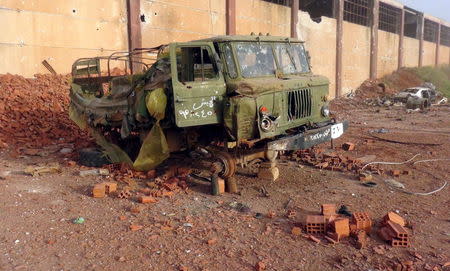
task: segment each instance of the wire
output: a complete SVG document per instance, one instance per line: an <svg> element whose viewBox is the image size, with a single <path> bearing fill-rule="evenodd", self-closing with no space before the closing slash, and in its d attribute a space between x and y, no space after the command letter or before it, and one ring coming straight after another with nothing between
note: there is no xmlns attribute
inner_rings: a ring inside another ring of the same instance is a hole
<svg viewBox="0 0 450 271"><path fill-rule="evenodd" d="M413 165L417 164L418 163L430 162L441 161L450 161L450 159L431 159L427 160L422 160L414 162Z"/></svg>
<svg viewBox="0 0 450 271"><path fill-rule="evenodd" d="M404 162L371 162L363 166L361 170L362 171L368 166L373 164L377 164L392 165L400 165L408 163L415 159L416 157L420 155L421 154L417 154L410 159Z"/></svg>

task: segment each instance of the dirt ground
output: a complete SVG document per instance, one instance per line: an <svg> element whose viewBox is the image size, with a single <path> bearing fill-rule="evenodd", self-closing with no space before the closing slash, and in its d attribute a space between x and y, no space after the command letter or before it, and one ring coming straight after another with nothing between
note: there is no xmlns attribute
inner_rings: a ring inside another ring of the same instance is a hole
<svg viewBox="0 0 450 271"><path fill-rule="evenodd" d="M66 142L51 144L46 155L26 154L4 149L0 153L0 172L11 172L0 181L0 211L2 215L0 237L0 270L258 270L257 265L264 270L392 270L397 262L413 261L416 270L449 270L443 265L450 261L450 186L434 194L425 196L405 193L388 185L384 180L393 179L405 185L407 192L430 192L442 186L444 182L450 180L450 164L448 160L380 167L387 172L392 169L411 170L411 174L393 177L388 174L374 175L375 187L364 187L354 174L324 170L290 161L280 161L280 178L277 182L264 181L257 178L237 175L240 194L209 195L210 188L207 184L190 183L187 191L170 197L158 198L158 203L140 204L134 199L120 199L111 197L96 199L91 196L92 185L111 179L107 176L91 177L79 177L80 165L68 166L73 154L63 154L58 151L68 146ZM393 107L345 106L345 100L336 102L337 118L350 120L350 129L342 138L334 142L335 151L352 157L378 161L403 162L418 154L414 161L450 158L450 105L440 106L425 112L406 113L403 107ZM293 235L290 229L301 224L306 214L318 213L323 202L349 206L349 211L368 211L375 223L367 246L359 251L351 237L333 245L322 239L320 245L300 235ZM409 222L413 232L412 246L408 248L393 248L383 242L376 234L377 224L388 211L397 212ZM27 167L55 162L62 164L62 172L45 174L37 177L27 176L22 171ZM357 144L355 151L343 151L340 147L345 141ZM231 207L235 201L250 207L244 212ZM75 224L71 221L78 217L85 218L84 224ZM141 229L132 231L130 225L140 225ZM295 217L287 217L288 211L295 211ZM266 188L268 195L261 194L261 188ZM275 211L275 217L271 218L266 215ZM376 132L382 128L386 129L385 133ZM332 147L328 144L321 148Z"/></svg>

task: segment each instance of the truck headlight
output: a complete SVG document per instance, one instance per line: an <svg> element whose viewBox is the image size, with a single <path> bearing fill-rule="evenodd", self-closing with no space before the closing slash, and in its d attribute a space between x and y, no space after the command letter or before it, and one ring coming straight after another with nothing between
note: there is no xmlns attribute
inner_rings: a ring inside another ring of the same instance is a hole
<svg viewBox="0 0 450 271"><path fill-rule="evenodd" d="M323 117L329 117L330 115L330 111L328 105L324 105L323 107L322 105L321 113Z"/></svg>
<svg viewBox="0 0 450 271"><path fill-rule="evenodd" d="M260 124L261 130L265 131L263 132L268 132L272 129L273 123L273 122L268 116L264 116L261 118L261 122Z"/></svg>

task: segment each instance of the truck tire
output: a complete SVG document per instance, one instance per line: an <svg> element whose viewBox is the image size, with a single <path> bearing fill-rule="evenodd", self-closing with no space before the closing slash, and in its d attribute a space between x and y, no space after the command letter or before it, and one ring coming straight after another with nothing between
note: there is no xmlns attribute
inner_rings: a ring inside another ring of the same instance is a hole
<svg viewBox="0 0 450 271"><path fill-rule="evenodd" d="M236 160L233 156L226 152L220 151L215 153L215 157L222 165L222 169L219 173L220 178L228 178L234 176L236 172Z"/></svg>
<svg viewBox="0 0 450 271"><path fill-rule="evenodd" d="M79 151L79 164L90 167L101 167L105 165L111 164L111 161L107 158L103 152L95 148L86 148Z"/></svg>

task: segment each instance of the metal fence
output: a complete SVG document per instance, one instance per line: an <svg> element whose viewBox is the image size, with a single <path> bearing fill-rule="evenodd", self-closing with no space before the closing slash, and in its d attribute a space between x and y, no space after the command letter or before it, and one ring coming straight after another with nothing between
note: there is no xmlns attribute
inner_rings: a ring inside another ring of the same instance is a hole
<svg viewBox="0 0 450 271"><path fill-rule="evenodd" d="M444 26L442 24L441 29L441 34L440 41L441 45L449 46L450 48L450 27Z"/></svg>
<svg viewBox="0 0 450 271"><path fill-rule="evenodd" d="M353 23L365 26L368 26L370 21L370 5L369 0L345 0L344 3L344 20Z"/></svg>
<svg viewBox="0 0 450 271"><path fill-rule="evenodd" d="M385 31L398 34L400 32L401 26L401 9L395 7L382 2L380 2L379 13L379 29Z"/></svg>
<svg viewBox="0 0 450 271"><path fill-rule="evenodd" d="M425 19L424 26L424 40L431 42L437 42L438 27L439 27L438 23L432 21L427 19Z"/></svg>

